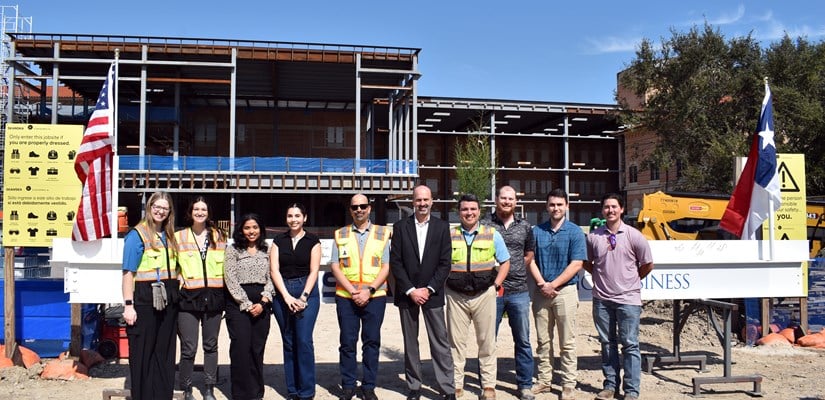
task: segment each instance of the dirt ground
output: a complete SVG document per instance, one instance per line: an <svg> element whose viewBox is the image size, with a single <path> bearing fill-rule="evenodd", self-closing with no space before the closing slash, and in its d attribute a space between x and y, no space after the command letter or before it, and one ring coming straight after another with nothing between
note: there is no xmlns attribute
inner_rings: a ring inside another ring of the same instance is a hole
<svg viewBox="0 0 825 400"><path fill-rule="evenodd" d="M732 350L732 376L762 376L761 393L764 399L825 400L825 386L821 381L825 367L825 351L786 346L780 347L747 347L737 344ZM692 315L681 336L682 355L705 355L709 372L698 373L698 363L682 366L654 367L653 372L642 376L642 399L693 399L693 377L720 377L724 375L723 349L706 315ZM0 370L0 399L99 399L104 389L124 388L129 366L112 361L90 370L91 379L83 381L49 381L36 378L36 366L30 371L17 367ZM377 393L380 399L405 399L407 391L403 371L403 347L398 312L394 306L388 305L382 332L381 364ZM316 399L337 399L340 379L337 361L338 331L334 304L323 304L315 332L318 385ZM579 378L576 399L592 399L601 387L599 347L591 317L591 302L581 302L578 314L579 331L577 335ZM648 355L669 355L672 351L672 328L670 302L646 303L642 318L641 337L643 358ZM266 399L283 399L286 393L283 381L281 341L274 319L265 357ZM517 399L511 333L503 321L498 343L498 399ZM711 399L748 399L754 383L727 383L702 386L702 396ZM223 327L221 334L219 399L227 399L229 394L228 338ZM474 400L480 391L478 387L477 364L468 359L468 373L463 400ZM421 348L425 377L434 380L422 321ZM554 393L540 395L537 399L557 399L559 388ZM428 386L424 388L424 398L435 398L435 392ZM196 371L194 379L197 386L202 387L201 375ZM195 396L200 399L200 391L196 389ZM535 342L534 330L530 338Z"/></svg>

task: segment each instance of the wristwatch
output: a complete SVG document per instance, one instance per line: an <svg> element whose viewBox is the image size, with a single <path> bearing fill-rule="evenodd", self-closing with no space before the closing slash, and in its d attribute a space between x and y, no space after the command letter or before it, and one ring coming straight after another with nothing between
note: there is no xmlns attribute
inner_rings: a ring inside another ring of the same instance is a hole
<svg viewBox="0 0 825 400"><path fill-rule="evenodd" d="M133 300L129 299L130 300L124 300L124 305L128 306L132 306L133 304Z"/></svg>
<svg viewBox="0 0 825 400"><path fill-rule="evenodd" d="M368 289L371 295L374 294L375 294L376 290L377 289L371 286L368 286Z"/></svg>

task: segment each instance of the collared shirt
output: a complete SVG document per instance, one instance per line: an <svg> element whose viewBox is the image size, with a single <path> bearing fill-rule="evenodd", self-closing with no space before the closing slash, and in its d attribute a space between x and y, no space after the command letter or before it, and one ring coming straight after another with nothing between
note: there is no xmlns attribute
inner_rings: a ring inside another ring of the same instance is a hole
<svg viewBox="0 0 825 400"><path fill-rule="evenodd" d="M587 259L587 253L584 234L580 227L566 219L556 232L552 230L550 221L534 226L533 231L536 243L535 255L534 259L544 280L549 282L557 278L567 267L572 261L579 260L583 261ZM578 281L578 274L567 283L575 285Z"/></svg>
<svg viewBox="0 0 825 400"><path fill-rule="evenodd" d="M497 230L494 233L493 241L495 249L495 255L496 261L500 264L510 260L510 255L506 245L502 236ZM474 240L480 225L478 225L471 231L466 231L462 225L460 228L466 243L470 246Z"/></svg>
<svg viewBox="0 0 825 400"><path fill-rule="evenodd" d="M527 268L524 262L524 256L526 252L534 251L535 247L534 235L530 223L525 220L514 217L513 221L507 228L501 219L493 212L491 217L482 221L483 224L494 227L497 232L501 234L510 255L510 267L509 272L503 283L504 288L506 293L513 293L524 292L528 290L527 281Z"/></svg>
<svg viewBox="0 0 825 400"><path fill-rule="evenodd" d="M428 215L426 220L420 223L416 217L415 222L416 231L418 246L419 257L419 261L423 261L423 256L428 230L430 215Z"/></svg>
<svg viewBox="0 0 825 400"><path fill-rule="evenodd" d="M351 232L354 233L358 243L359 249L359 253L363 254L366 243L369 236L370 229L371 229L373 225L371 221L363 231L359 231L354 224L350 225ZM387 241L382 254L381 263L389 263L389 258L390 250L389 241ZM333 245L330 260L337 263L339 259L338 246Z"/></svg>
<svg viewBox="0 0 825 400"><path fill-rule="evenodd" d="M641 305L641 280L639 276L639 266L653 262L651 250L646 239L638 230L625 224L621 223L615 235L615 246L611 246L609 238L611 233L606 226L599 227L587 236L587 252L588 258L593 264L593 298L612 301L620 304Z"/></svg>

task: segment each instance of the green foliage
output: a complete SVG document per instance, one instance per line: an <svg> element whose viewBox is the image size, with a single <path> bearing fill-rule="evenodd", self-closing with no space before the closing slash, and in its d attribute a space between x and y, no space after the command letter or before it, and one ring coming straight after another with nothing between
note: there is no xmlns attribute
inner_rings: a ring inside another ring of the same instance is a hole
<svg viewBox="0 0 825 400"><path fill-rule="evenodd" d="M491 168L491 153L490 134L483 131L483 114L478 119L471 121L471 127L466 136L458 138L455 149L456 173L459 194L471 193L477 196L482 202L482 210L484 209L483 203L490 199L492 184L491 178L496 174L495 168Z"/></svg>
<svg viewBox="0 0 825 400"><path fill-rule="evenodd" d="M732 191L734 157L745 156L756 126L764 93L764 77L768 78L773 95L775 136L778 152L803 153L806 161L807 195L825 195L825 42L811 43L805 38L792 39L787 36L763 49L750 35L726 40L717 30L706 24L683 33L671 30L671 38L663 40L658 50L650 40L644 39L626 73L622 74L620 83L647 101L643 112L631 112L624 103L620 115L621 123L631 127L642 127L657 133L659 139L654 152L641 167L652 165L666 169L679 161L683 167L683 177L672 186L674 190L727 193Z"/></svg>

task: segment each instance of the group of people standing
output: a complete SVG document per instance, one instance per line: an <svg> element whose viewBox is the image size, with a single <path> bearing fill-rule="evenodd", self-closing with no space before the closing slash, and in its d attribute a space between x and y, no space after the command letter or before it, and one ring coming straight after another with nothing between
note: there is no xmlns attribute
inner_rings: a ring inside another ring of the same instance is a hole
<svg viewBox="0 0 825 400"><path fill-rule="evenodd" d="M574 399L576 382L575 317L578 306L577 280L582 267L593 274L593 317L602 347L603 389L595 398L611 399L622 390L626 400L639 397L641 367L638 340L641 279L654 268L649 247L640 232L622 223L623 199L613 193L602 198L602 213L608 223L585 236L579 227L567 220L568 200L566 192L554 189L547 197L548 221L534 226L516 216L516 191L507 185L498 190L495 213L481 221L481 201L471 194L462 195L458 204L460 224L452 228L446 221L431 217L432 192L421 184L413 190L413 215L396 222L392 229L370 222L371 202L362 194L353 195L348 206L353 223L335 231L330 266L336 281L335 301L339 330L340 400L375 400L383 319L389 289L400 316L404 347L404 367L409 400L420 400L424 386L418 339L420 314L424 318L435 377L434 390L445 400L463 397L466 358L477 357L483 399L496 399L496 335L505 312L513 334L517 384L521 400L532 400L539 393L550 393L553 374L553 338L558 331L560 358L561 400ZM200 329L204 354L204 399L212 400L217 379L217 344L221 318L225 318L230 340L231 397L237 400L264 398L263 359L272 313L280 327L284 355L284 376L289 399L312 399L315 395L315 362L313 333L321 302L317 286L321 257L320 238L304 230L307 214L302 204L291 204L286 211L286 230L267 244L265 224L257 214L242 215L227 246L227 235L213 224L205 198L196 197L187 210L185 228L175 232L175 213L168 193L151 194L146 204L146 218L125 236L122 289L128 340L132 399L171 399L175 384L176 332L180 338L179 384L187 400L193 399L192 374ZM537 385L533 385L534 358L529 335L530 303L537 330ZM475 335L478 354L469 354L469 339ZM357 359L359 337L362 343L360 377ZM621 363L617 345L622 344Z"/></svg>
<svg viewBox="0 0 825 400"><path fill-rule="evenodd" d="M217 382L218 342L221 319L225 318L230 340L230 360L231 397L238 400L262 399L264 395L263 361L272 313L280 326L284 356L284 375L290 399L312 399L315 394L315 376L313 332L320 305L320 298L316 283L320 267L321 251L319 238L303 229L307 214L303 205L295 203L289 206L286 215L287 230L274 238L271 245L266 242L266 228L260 216L252 214L243 215L232 233L233 245L227 245L227 235L211 220L207 201L202 197L195 198L187 209L185 228L174 232L174 211L169 194L159 192L150 196L146 204L146 217L124 238L123 278L124 317L129 345L131 399L172 399L175 381L176 335L180 338L181 348L178 380L186 400L194 399L192 377L200 332L202 337L204 382L203 399L215 400L214 388Z"/></svg>

